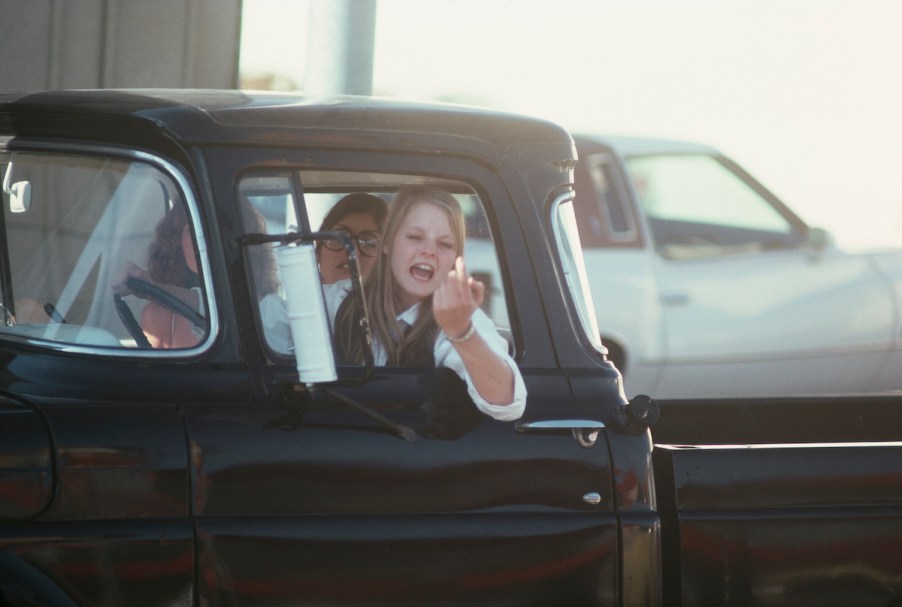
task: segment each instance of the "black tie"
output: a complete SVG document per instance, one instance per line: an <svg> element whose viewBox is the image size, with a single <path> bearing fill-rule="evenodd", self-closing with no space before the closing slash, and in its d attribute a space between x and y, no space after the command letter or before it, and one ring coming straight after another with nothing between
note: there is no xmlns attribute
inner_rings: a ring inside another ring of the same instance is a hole
<svg viewBox="0 0 902 607"><path fill-rule="evenodd" d="M412 327L412 325L405 320L400 320L399 325L402 337L407 336L407 335Z"/></svg>

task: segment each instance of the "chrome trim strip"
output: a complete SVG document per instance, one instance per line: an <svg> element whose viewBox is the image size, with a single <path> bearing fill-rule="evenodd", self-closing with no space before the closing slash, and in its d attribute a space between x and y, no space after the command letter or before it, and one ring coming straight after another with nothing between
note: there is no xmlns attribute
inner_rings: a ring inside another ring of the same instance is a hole
<svg viewBox="0 0 902 607"><path fill-rule="evenodd" d="M556 420L538 420L525 422L519 421L514 424L517 431L546 431L561 430L584 429L592 429L597 430L605 428L605 424L601 421L588 419L560 419Z"/></svg>

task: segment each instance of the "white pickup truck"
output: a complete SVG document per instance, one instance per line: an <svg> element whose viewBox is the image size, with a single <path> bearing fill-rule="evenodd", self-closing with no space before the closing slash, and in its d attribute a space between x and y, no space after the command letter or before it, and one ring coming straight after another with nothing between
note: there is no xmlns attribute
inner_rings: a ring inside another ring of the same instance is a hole
<svg viewBox="0 0 902 607"><path fill-rule="evenodd" d="M808 226L802 219L738 165L711 147L694 143L634 138L577 135L576 211L600 329L611 356L624 375L627 394L648 393L660 398L774 396L877 392L898 388L898 370L902 368L900 296L902 292L902 251L889 251L854 254L838 249L824 230Z"/></svg>

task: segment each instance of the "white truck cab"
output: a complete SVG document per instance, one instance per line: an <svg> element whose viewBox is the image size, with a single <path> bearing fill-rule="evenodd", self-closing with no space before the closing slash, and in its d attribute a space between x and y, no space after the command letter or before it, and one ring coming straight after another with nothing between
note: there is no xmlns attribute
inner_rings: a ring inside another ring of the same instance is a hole
<svg viewBox="0 0 902 607"><path fill-rule="evenodd" d="M899 368L899 289L902 252L854 254L836 248L825 230L809 227L800 217L738 165L713 148L696 143L620 137L575 136L579 157L575 180L580 234L602 338L625 377L627 394L650 393L659 398L808 395L883 391L897 387L887 368Z"/></svg>

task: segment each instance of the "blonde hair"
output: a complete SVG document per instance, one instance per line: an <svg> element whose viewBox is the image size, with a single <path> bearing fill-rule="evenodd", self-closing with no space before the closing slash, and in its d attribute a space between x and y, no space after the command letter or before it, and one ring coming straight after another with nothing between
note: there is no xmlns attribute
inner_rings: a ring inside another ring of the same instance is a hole
<svg viewBox="0 0 902 607"><path fill-rule="evenodd" d="M397 190L391 205L382 238L383 249L364 285L364 294L373 334L385 350L388 365L415 365L431 359L438 328L433 315L430 295L421 305L418 317L409 331L404 335L397 317L402 311L398 287L392 272L391 259L396 237L404 220L413 208L421 204L432 204L444 211L449 221L456 248L456 256L463 255L466 233L463 213L457 200L446 190L432 186L408 186ZM345 362L360 364L363 360L363 347L357 329L362 313L353 297L348 297L337 313L336 324L337 347Z"/></svg>

